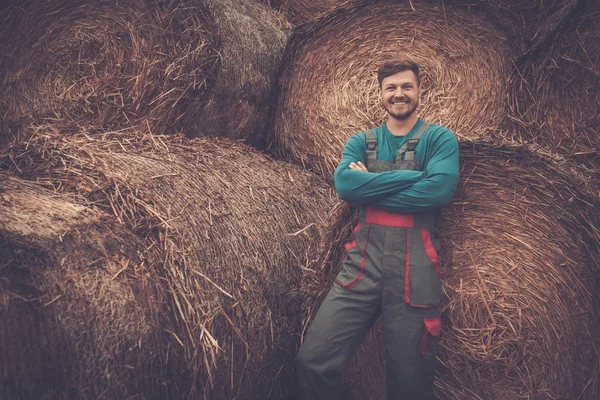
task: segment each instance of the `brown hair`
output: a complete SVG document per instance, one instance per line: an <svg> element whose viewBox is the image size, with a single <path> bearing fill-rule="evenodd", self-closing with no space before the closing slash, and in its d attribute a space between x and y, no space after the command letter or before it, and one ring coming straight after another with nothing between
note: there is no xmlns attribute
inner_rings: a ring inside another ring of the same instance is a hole
<svg viewBox="0 0 600 400"><path fill-rule="evenodd" d="M420 86L419 65L415 62L409 59L395 59L386 61L382 64L378 70L377 76L380 87L384 78L395 74L399 72L408 71L412 71L416 75L417 86Z"/></svg>

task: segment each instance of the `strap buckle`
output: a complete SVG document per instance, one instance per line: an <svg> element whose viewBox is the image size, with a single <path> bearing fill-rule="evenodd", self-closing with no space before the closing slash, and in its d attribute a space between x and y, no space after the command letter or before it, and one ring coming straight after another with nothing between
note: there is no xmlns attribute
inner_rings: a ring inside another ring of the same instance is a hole
<svg viewBox="0 0 600 400"><path fill-rule="evenodd" d="M377 139L371 129L366 132L366 142L367 148L369 151L373 151L377 149L377 145L378 143Z"/></svg>
<svg viewBox="0 0 600 400"><path fill-rule="evenodd" d="M407 151L414 151L419 141L419 139L412 138L407 140Z"/></svg>

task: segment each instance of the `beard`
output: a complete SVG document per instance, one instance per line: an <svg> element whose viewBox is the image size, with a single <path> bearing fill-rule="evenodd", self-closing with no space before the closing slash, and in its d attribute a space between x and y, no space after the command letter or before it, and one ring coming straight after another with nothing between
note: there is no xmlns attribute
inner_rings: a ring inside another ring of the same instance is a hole
<svg viewBox="0 0 600 400"><path fill-rule="evenodd" d="M418 100L411 104L408 110L403 112L396 112L392 111L391 107L387 103L385 106L386 112L387 110L388 115L395 119L400 120L404 120L411 116L416 110L419 104Z"/></svg>

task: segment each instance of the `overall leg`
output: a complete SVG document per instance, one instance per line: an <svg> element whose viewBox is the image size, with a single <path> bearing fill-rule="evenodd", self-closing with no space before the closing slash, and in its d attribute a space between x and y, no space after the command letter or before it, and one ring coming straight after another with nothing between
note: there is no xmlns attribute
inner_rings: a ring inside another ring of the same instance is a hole
<svg viewBox="0 0 600 400"><path fill-rule="evenodd" d="M401 303L399 307L384 307L384 340L386 352L386 364L388 400L433 400L433 384L435 373L435 353L439 331L435 326L439 321L437 314L437 309L426 309L414 307Z"/></svg>
<svg viewBox="0 0 600 400"><path fill-rule="evenodd" d="M345 368L352 356L381 312L370 296L360 296L336 283L334 283L308 330L303 343L296 359L296 365L299 383L305 400L334 400L340 398L340 378Z"/></svg>
<svg viewBox="0 0 600 400"><path fill-rule="evenodd" d="M388 400L433 400L433 383L435 372L435 357L437 342L440 332L439 305L439 278L436 274L435 268L424 249L420 231L408 229L388 231L386 253L384 257L382 307L382 316L384 328L384 341L386 352L386 363Z"/></svg>
<svg viewBox="0 0 600 400"><path fill-rule="evenodd" d="M380 314L381 294L379 280L379 272L368 253L368 230L358 233L356 246L350 250L336 281L321 305L305 336L304 341L296 359L296 366L303 400L335 400L340 398L340 378L346 366L368 331Z"/></svg>

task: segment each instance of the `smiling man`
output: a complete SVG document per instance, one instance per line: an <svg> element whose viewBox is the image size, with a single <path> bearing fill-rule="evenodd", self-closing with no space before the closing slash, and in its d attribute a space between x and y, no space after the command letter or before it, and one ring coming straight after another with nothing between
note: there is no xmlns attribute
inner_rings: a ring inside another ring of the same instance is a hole
<svg viewBox="0 0 600 400"><path fill-rule="evenodd" d="M346 365L379 315L383 318L388 400L432 400L436 349L441 329L439 304L441 293L439 246L439 228L440 208L450 203L459 178L458 143L453 133L445 127L425 122L416 115L421 92L418 64L410 60L392 60L384 63L378 70L381 103L389 114L386 123L368 131L351 136L344 147L342 158L334 174L336 190L340 199L359 205L359 221L354 230L354 239L346 245L347 253L340 272L309 328L296 360L299 381L304 399L335 400L341 397L340 379Z"/></svg>

